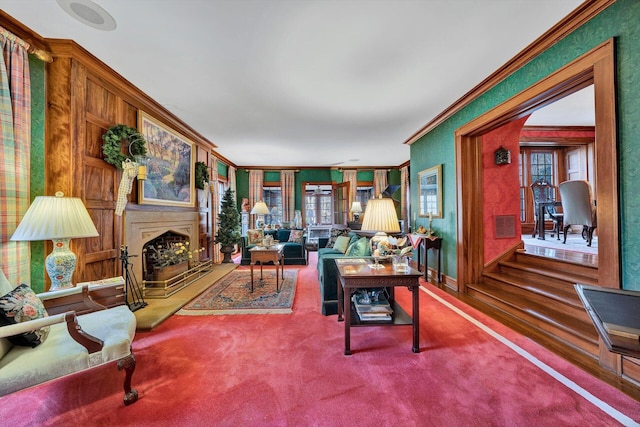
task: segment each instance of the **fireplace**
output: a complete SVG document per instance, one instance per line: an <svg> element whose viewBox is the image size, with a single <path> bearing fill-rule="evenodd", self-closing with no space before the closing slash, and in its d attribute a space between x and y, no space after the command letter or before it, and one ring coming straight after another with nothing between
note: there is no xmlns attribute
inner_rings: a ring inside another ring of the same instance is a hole
<svg viewBox="0 0 640 427"><path fill-rule="evenodd" d="M143 249L145 245L154 240L167 233L174 235L183 236L183 239L193 243L198 241L198 212L192 212L162 211L142 210L126 210L124 216L125 228L124 243L128 248L129 254L134 256L129 260L132 264L134 274L139 281L144 280L143 273Z"/></svg>
<svg viewBox="0 0 640 427"><path fill-rule="evenodd" d="M148 241L143 245L142 256L143 280L147 281L158 280L155 273L160 266L158 264L164 257L165 253L172 254L176 252L176 245L185 245L188 251L190 244L189 237L172 231L168 231L153 239ZM188 259L185 254L184 261L188 263ZM178 259L182 260L183 256L179 256ZM173 262L176 264L179 262Z"/></svg>

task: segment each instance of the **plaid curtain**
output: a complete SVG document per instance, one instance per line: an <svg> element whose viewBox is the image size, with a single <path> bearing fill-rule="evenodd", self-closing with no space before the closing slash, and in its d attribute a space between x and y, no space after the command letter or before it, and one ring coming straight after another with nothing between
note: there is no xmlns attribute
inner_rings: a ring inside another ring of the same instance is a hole
<svg viewBox="0 0 640 427"><path fill-rule="evenodd" d="M374 197L378 197L387 187L387 170L374 170Z"/></svg>
<svg viewBox="0 0 640 427"><path fill-rule="evenodd" d="M409 166L405 166L400 168L401 178L401 205L400 217L403 221L404 219L405 229L406 232L412 225L409 220L409 209L410 207L408 202L409 200L408 196L409 192Z"/></svg>
<svg viewBox="0 0 640 427"><path fill-rule="evenodd" d="M211 212L213 219L213 229L214 237L217 233L219 228L218 217L220 210L221 195L220 195L218 183L218 160L215 156L211 156L211 171L210 182L213 183L211 192L212 196L211 202L212 204ZM222 255L220 251L220 244L216 243L213 243L212 254L212 261L215 263L221 263L222 259Z"/></svg>
<svg viewBox="0 0 640 427"><path fill-rule="evenodd" d="M280 174L281 180L282 203L283 207L283 214L282 221L290 221L294 219L295 201L295 171L291 170L282 170Z"/></svg>
<svg viewBox="0 0 640 427"><path fill-rule="evenodd" d="M252 209L256 202L261 201L263 197L263 183L264 175L262 170L249 170L249 197L250 209ZM251 229L255 228L255 215L250 215L249 224L249 228Z"/></svg>
<svg viewBox="0 0 640 427"><path fill-rule="evenodd" d="M31 118L31 100L28 52L29 45L4 29L0 27L0 46L2 53L0 60L0 193L0 259L4 272L11 284L30 283L30 252L28 242L13 242L9 240L29 206Z"/></svg>

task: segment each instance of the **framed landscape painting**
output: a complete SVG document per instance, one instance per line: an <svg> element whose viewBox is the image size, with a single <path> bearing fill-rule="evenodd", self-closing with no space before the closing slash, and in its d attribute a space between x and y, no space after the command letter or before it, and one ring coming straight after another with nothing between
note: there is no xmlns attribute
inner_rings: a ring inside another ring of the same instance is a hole
<svg viewBox="0 0 640 427"><path fill-rule="evenodd" d="M163 124L142 111L139 111L138 120L139 131L146 140L147 154L147 171L146 180L138 180L139 204L152 204L159 205L191 207L195 206L194 175L194 144L185 137L167 127Z"/></svg>

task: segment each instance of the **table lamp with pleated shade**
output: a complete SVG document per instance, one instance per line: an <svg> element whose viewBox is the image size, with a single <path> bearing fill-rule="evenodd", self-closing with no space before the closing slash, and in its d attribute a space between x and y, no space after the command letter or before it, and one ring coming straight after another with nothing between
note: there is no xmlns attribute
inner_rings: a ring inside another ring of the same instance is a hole
<svg viewBox="0 0 640 427"><path fill-rule="evenodd" d="M51 290L63 289L73 286L71 279L76 266L76 256L69 248L70 239L75 238L97 237L99 235L93 222L81 199L64 196L63 192L57 192L55 196L37 196L27 211L11 238L12 241L30 241L53 240L53 250L47 257L45 263L46 269L52 283Z"/></svg>

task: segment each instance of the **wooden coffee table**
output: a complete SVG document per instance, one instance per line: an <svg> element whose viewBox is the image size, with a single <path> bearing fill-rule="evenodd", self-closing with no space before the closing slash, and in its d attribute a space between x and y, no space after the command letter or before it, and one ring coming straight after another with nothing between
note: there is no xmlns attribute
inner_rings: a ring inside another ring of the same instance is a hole
<svg viewBox="0 0 640 427"><path fill-rule="evenodd" d="M283 252L284 244L277 244L268 248L266 247L256 246L250 249L249 251L251 255L250 265L251 275L251 292L253 292L254 286L254 276L253 269L255 263L260 262L260 280L263 280L263 265L267 262L273 262L276 269L276 291L279 292L279 276L284 280L283 275L284 257Z"/></svg>

